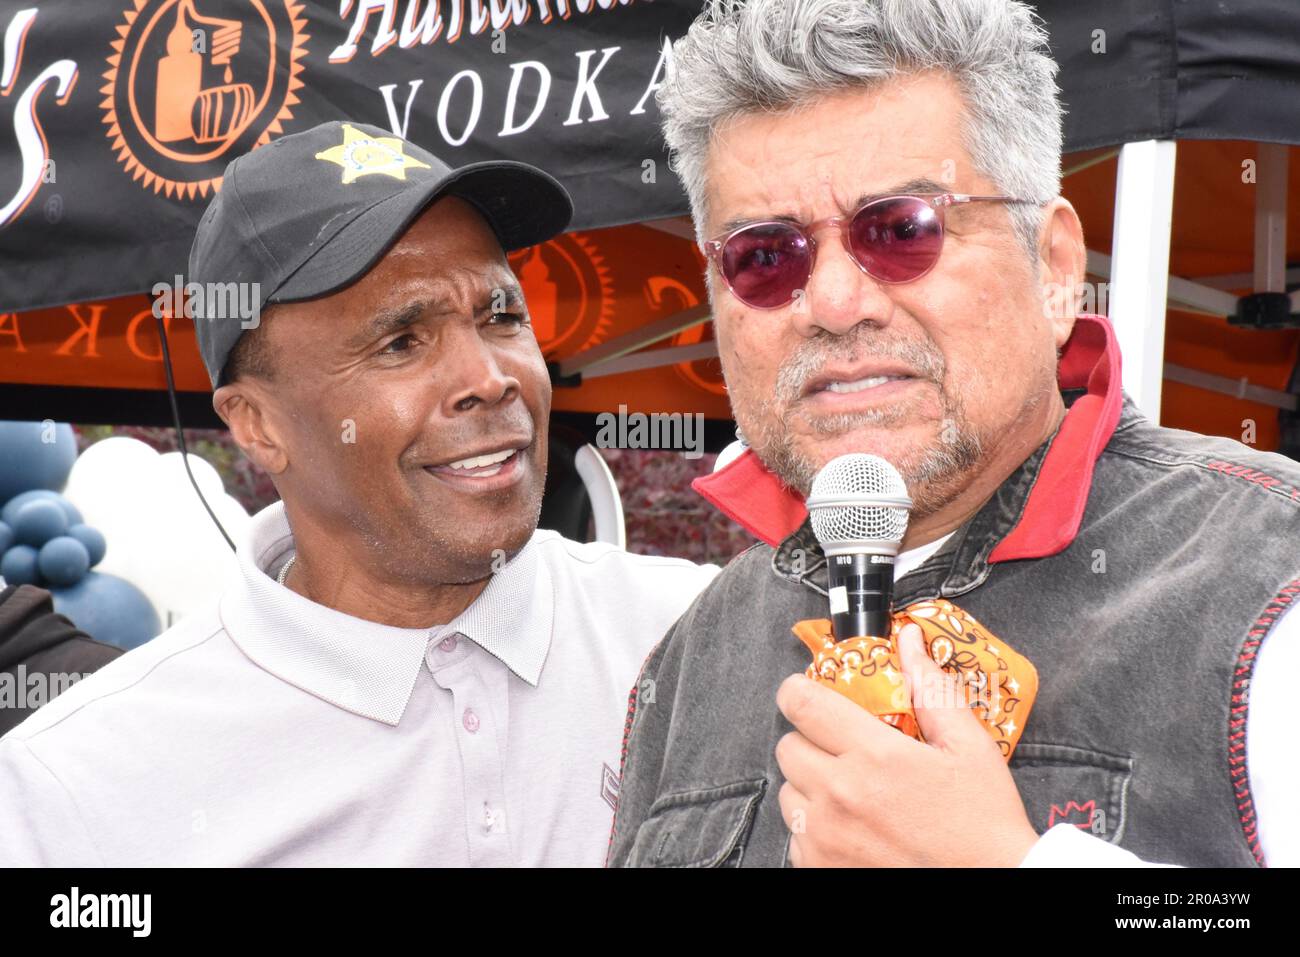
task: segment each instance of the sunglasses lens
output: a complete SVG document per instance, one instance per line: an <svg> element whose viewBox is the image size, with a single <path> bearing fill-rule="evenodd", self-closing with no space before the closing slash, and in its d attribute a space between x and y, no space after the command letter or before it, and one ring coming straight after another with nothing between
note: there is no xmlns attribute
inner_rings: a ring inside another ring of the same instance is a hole
<svg viewBox="0 0 1300 957"><path fill-rule="evenodd" d="M807 281L811 256L807 240L799 231L790 226L779 224L761 224L742 230L730 238L721 250L720 261L721 271L734 295L746 304L759 308L774 308L787 304Z"/></svg>
<svg viewBox="0 0 1300 957"><path fill-rule="evenodd" d="M883 282L900 283L915 279L927 272L938 261L943 241L943 231L938 212L924 200L903 197L887 199L867 206L860 211L850 225L850 241L853 253L869 274Z"/></svg>

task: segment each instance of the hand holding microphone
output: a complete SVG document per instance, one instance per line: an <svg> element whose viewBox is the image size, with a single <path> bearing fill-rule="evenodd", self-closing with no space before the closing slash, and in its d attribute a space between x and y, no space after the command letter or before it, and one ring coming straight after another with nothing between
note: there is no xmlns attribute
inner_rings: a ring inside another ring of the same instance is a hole
<svg viewBox="0 0 1300 957"><path fill-rule="evenodd" d="M828 596L831 618L801 621L792 628L815 656L806 673L789 677L778 690L777 706L795 728L777 743L776 758L785 780L778 795L783 818L791 832L789 858L792 865L1016 865L1037 839L1006 764L1038 686L1034 667L953 603L938 597L893 612L894 561L900 550L911 503L899 472L879 456L853 454L832 459L815 478L807 503L812 526L828 560ZM904 624L920 628L922 638L903 655Z"/></svg>
<svg viewBox="0 0 1300 957"><path fill-rule="evenodd" d="M855 452L832 459L816 476L807 503L812 527L827 558L827 584L830 618L798 621L791 630L814 654L806 675L840 693L909 737L925 740L904 675L901 643L903 626L912 622L921 629L924 654L950 678L940 695L946 707L969 706L1007 760L1020 738L1037 690L1037 672L1031 664L957 605L937 595L896 612L893 606L895 560L905 534L911 502L901 475L884 458ZM936 689L922 689L931 705Z"/></svg>

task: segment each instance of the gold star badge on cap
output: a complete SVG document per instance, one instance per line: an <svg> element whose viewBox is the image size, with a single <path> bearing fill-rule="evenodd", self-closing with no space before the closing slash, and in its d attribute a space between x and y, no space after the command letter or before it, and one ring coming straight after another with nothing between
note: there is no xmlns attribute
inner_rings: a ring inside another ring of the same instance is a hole
<svg viewBox="0 0 1300 957"><path fill-rule="evenodd" d="M336 163L343 168L342 183L346 185L365 175L378 174L388 175L400 180L406 180L405 171L409 168L419 168L430 169L429 165L403 153L403 141L396 137L375 137L360 131L347 124L343 124L344 143L314 155L316 159Z"/></svg>

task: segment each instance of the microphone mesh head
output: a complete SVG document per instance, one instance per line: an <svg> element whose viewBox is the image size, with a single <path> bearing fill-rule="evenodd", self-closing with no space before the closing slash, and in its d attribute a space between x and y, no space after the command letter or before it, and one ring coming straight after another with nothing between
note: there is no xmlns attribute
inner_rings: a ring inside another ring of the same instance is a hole
<svg viewBox="0 0 1300 957"><path fill-rule="evenodd" d="M827 552L837 547L867 542L900 544L906 531L911 501L902 477L889 462L878 456L862 453L851 453L834 458L820 470L813 482L807 504L814 533Z"/></svg>

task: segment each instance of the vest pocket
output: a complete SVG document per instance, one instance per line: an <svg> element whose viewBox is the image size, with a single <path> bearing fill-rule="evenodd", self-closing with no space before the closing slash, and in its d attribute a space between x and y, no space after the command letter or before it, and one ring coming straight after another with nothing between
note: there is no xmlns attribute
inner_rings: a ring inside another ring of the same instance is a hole
<svg viewBox="0 0 1300 957"><path fill-rule="evenodd" d="M1118 843L1123 836L1127 788L1133 772L1133 757L1110 754L1075 746L1022 741L1018 745L1009 765L1031 824L1040 835L1056 824L1068 823L1112 843Z"/></svg>
<svg viewBox="0 0 1300 957"><path fill-rule="evenodd" d="M758 806L766 789L766 779L758 778L717 787L677 792L659 797L651 807L646 819L637 830L627 861L629 867L739 867Z"/></svg>

